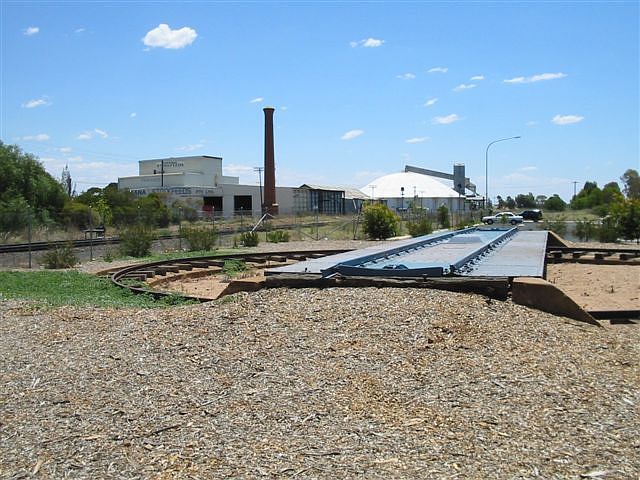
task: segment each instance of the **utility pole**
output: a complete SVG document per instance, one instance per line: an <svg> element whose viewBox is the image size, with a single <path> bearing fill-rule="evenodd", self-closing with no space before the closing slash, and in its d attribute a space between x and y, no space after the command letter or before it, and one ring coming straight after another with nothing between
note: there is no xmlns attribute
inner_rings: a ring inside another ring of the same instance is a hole
<svg viewBox="0 0 640 480"><path fill-rule="evenodd" d="M370 185L371 191L371 201L373 204L374 200L374 191L376 187L376 185Z"/></svg>
<svg viewBox="0 0 640 480"><path fill-rule="evenodd" d="M573 197L576 197L576 190L577 184L580 182L576 181L573 181L574 191Z"/></svg>
<svg viewBox="0 0 640 480"><path fill-rule="evenodd" d="M254 167L254 171L258 172L259 177L260 195L260 203L261 209L260 211L261 217L264 213L263 195L262 190L262 172L264 171L264 167Z"/></svg>
<svg viewBox="0 0 640 480"><path fill-rule="evenodd" d="M93 261L93 235L92 214L92 208L90 204L89 207L89 225L90 245L90 261Z"/></svg>
<svg viewBox="0 0 640 480"><path fill-rule="evenodd" d="M164 185L163 181L164 179L164 160L161 160L161 168L160 172L161 176L161 187L165 186Z"/></svg>

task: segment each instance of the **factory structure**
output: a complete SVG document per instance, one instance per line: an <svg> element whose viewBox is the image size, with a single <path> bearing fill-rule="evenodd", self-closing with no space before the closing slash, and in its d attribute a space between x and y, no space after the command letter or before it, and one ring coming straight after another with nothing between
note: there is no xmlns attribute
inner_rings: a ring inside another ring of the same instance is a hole
<svg viewBox="0 0 640 480"><path fill-rule="evenodd" d="M365 202L374 201L385 203L393 210L400 212L412 206L432 210L444 205L452 212L474 209L484 199L476 194L475 187L465 176L464 164L456 164L451 174L406 165L404 172L395 173L378 178L360 189L328 185L304 184L297 187L276 187L273 127L273 107L263 108L265 117L264 158L264 186L260 177L259 185L241 185L238 177L223 175L222 157L207 155L140 160L138 176L118 177L118 189L130 191L137 196L145 196L152 193L165 193L169 204L181 200L201 206L202 214L220 216L227 218L236 215L247 215L260 216L265 213L286 215L312 213L335 215L357 213Z"/></svg>

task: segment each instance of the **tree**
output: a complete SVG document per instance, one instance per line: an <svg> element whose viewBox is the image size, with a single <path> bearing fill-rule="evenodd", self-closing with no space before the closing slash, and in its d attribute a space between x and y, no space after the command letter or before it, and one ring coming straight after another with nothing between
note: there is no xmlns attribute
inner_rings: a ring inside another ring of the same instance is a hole
<svg viewBox="0 0 640 480"><path fill-rule="evenodd" d="M543 207L548 197L544 195L537 195L535 198L536 206Z"/></svg>
<svg viewBox="0 0 640 480"><path fill-rule="evenodd" d="M522 194L518 194L515 199L516 206L520 208L534 208L536 205L535 199L532 193L530 191L527 195Z"/></svg>
<svg viewBox="0 0 640 480"><path fill-rule="evenodd" d="M552 211L564 211L567 205L565 201L561 198L560 198L558 194L554 194L553 196L548 198L544 203L544 209Z"/></svg>
<svg viewBox="0 0 640 480"><path fill-rule="evenodd" d="M39 221L43 221L49 218L58 219L68 197L63 190L59 182L49 174L35 156L24 152L16 145L6 145L0 141L0 202L7 202L20 198L26 202L32 209L35 219Z"/></svg>
<svg viewBox="0 0 640 480"><path fill-rule="evenodd" d="M586 209L602 204L602 192L595 182L591 182L587 181L579 193L573 197L570 203L571 208L575 210Z"/></svg>
<svg viewBox="0 0 640 480"><path fill-rule="evenodd" d="M625 194L628 199L640 199L640 177L637 170L633 169L627 169L621 177L623 184L623 189Z"/></svg>
<svg viewBox="0 0 640 480"><path fill-rule="evenodd" d="M397 235L399 218L385 204L380 204L366 205L363 211L364 216L363 225L364 232L370 239L385 239Z"/></svg>
<svg viewBox="0 0 640 480"><path fill-rule="evenodd" d="M506 207L511 210L515 208L516 206L516 202L511 196L507 196L507 198L505 202Z"/></svg>
<svg viewBox="0 0 640 480"><path fill-rule="evenodd" d="M640 199L626 199L613 205L611 210L612 212L612 216L622 237L629 240L636 240L636 242L640 243Z"/></svg>

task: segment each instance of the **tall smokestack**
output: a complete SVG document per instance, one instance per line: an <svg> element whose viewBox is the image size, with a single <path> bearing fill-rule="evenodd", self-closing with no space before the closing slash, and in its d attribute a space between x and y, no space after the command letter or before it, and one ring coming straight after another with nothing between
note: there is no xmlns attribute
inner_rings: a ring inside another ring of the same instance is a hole
<svg viewBox="0 0 640 480"><path fill-rule="evenodd" d="M264 176L265 180L264 185L264 211L274 215L278 214L278 208L276 200L275 170L274 147L273 120L274 108L266 106L263 110L265 115L265 129L264 152Z"/></svg>

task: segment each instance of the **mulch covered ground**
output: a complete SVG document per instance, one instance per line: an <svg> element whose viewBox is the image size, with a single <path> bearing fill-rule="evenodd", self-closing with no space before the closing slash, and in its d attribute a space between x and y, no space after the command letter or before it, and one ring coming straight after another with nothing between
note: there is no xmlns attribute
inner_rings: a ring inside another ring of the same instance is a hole
<svg viewBox="0 0 640 480"><path fill-rule="evenodd" d="M425 289L336 289L267 290L238 295L208 304L160 310L116 310L70 307L39 311L22 302L1 301L0 309L0 478L177 478L579 478L631 479L640 477L640 327L636 325L593 327L506 302L493 301L480 297Z"/></svg>

